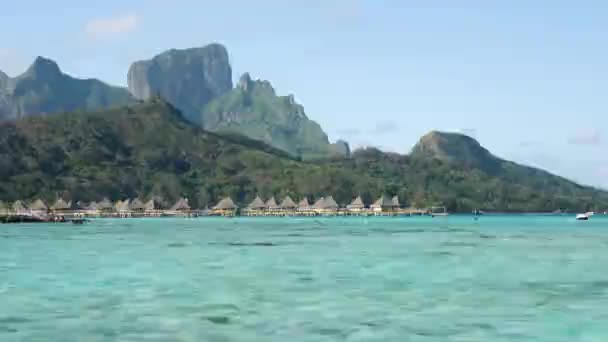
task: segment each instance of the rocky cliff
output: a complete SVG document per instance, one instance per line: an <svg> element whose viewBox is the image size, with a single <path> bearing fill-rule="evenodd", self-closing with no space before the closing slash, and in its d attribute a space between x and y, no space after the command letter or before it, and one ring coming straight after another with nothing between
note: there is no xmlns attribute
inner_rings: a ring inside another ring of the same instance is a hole
<svg viewBox="0 0 608 342"><path fill-rule="evenodd" d="M219 44L211 44L204 47L180 50L174 49L162 53L149 60L139 61L132 64L128 72L128 86L130 91L136 98L144 100L158 94L180 109L188 120L200 124L200 114L205 105L215 98L231 90L232 86L232 72L227 51L225 47Z"/></svg>
<svg viewBox="0 0 608 342"><path fill-rule="evenodd" d="M263 141L296 156L308 159L312 159L326 157L332 153L345 152L344 144L340 144L332 151L328 138L321 128L317 123L306 116L303 106L296 102L293 95L283 96L278 96L269 81L252 80L249 74L245 73L240 78L236 88L212 101L204 109L201 120L205 128L212 131L229 131L243 134L251 138Z"/></svg>

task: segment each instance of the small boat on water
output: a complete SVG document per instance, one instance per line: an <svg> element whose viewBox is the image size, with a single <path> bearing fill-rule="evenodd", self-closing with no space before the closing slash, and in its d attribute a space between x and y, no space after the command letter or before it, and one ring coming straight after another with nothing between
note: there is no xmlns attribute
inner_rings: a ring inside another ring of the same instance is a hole
<svg viewBox="0 0 608 342"><path fill-rule="evenodd" d="M587 220L592 216L594 215L594 212L585 212L587 213L577 214L576 216L576 220Z"/></svg>

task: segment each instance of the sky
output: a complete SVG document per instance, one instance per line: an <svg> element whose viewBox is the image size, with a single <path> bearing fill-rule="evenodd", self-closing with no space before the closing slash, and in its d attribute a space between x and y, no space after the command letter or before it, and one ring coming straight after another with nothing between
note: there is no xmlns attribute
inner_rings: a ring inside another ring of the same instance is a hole
<svg viewBox="0 0 608 342"><path fill-rule="evenodd" d="M229 51L235 80L244 72L250 72L252 77L269 80L280 95L294 94L310 118L320 123L332 140L345 139L354 146L374 146L389 151L407 153L422 135L432 130L460 132L470 135L497 156L545 169L578 182L608 189L608 46L608 1L518 0L503 1L375 0L214 0L106 0L98 3L70 0L41 1L21 0L1 2L0 7L0 69L12 76L22 73L37 55L56 60L64 72L83 78L98 78L111 84L126 85L129 65L136 60L147 59L167 49L196 47L215 42L223 43Z"/></svg>

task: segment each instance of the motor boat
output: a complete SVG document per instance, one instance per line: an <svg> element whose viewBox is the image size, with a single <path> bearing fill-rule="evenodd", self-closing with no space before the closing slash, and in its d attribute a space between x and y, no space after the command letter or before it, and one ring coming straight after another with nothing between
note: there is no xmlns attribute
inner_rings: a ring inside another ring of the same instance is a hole
<svg viewBox="0 0 608 342"><path fill-rule="evenodd" d="M587 214L589 213L585 213L583 214L577 214L576 216L576 220L588 220L590 216L590 215Z"/></svg>

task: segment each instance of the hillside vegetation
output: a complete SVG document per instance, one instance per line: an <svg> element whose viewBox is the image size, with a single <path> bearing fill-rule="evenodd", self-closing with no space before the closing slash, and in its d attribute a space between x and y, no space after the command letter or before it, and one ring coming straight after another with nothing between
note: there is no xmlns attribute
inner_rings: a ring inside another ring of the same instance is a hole
<svg viewBox="0 0 608 342"><path fill-rule="evenodd" d="M108 197L114 200L127 198L161 196L170 201L186 195L196 208L215 204L222 196L230 196L241 205L247 203L259 194L264 197L289 195L296 199L306 196L312 199L332 194L340 204L346 204L359 194L368 203L382 194L399 195L403 203L420 207L445 204L451 211L468 211L474 209L517 211L552 211L559 208L574 211L608 209L608 193L588 187L584 187L542 171L501 160L501 166L487 168L480 164L448 159L427 146L418 146L410 156L387 153L374 149L357 150L350 158L337 158L312 162L301 161L280 150L263 143L234 133L227 135L208 132L184 119L177 109L160 99L156 98L136 105L89 113L69 113L46 117L32 117L0 124L0 200L33 199L39 197L50 201L60 196L75 200L90 201ZM420 144L434 143L436 139L426 142L424 138ZM443 133L433 133L444 139Z"/></svg>

